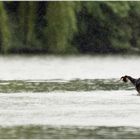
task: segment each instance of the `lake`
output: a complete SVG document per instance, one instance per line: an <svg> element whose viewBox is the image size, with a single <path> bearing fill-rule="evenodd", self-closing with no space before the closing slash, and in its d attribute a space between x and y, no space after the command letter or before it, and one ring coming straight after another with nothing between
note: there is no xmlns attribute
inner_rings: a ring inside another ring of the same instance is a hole
<svg viewBox="0 0 140 140"><path fill-rule="evenodd" d="M110 139L119 138L140 138L140 98L131 83L124 83L119 81L120 77L127 74L137 78L140 77L140 57L136 56L67 56L63 57L59 56L21 56L18 55L14 56L1 56L0 59L0 104L0 139L6 138L10 139L13 138L20 138L24 139L29 138L37 139L48 138L59 138L63 139L72 138L112 138Z"/></svg>

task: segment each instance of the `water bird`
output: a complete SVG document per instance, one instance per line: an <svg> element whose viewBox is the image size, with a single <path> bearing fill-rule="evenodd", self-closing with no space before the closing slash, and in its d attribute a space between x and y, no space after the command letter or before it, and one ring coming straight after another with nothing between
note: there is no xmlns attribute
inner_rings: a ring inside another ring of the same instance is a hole
<svg viewBox="0 0 140 140"><path fill-rule="evenodd" d="M138 93L140 94L140 78L138 78L136 79L130 76L124 75L126 76L122 76L120 80L121 80L126 83L126 82L130 81L135 87Z"/></svg>

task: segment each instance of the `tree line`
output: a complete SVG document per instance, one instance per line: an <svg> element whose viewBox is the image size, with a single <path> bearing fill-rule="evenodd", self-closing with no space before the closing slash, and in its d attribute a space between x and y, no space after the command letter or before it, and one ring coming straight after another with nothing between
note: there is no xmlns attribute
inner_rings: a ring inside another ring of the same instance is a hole
<svg viewBox="0 0 140 140"><path fill-rule="evenodd" d="M114 53L139 52L140 48L140 1L88 1L90 2L82 1L83 2L77 1L35 1L37 2L31 1L1 1L0 4L0 52L5 54L10 53L39 53L58 54L97 53Z"/></svg>

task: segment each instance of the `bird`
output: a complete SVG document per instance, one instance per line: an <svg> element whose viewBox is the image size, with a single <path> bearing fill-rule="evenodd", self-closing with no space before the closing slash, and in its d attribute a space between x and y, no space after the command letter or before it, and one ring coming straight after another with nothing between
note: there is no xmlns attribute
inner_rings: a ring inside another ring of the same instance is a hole
<svg viewBox="0 0 140 140"><path fill-rule="evenodd" d="M121 80L126 83L127 81L128 83L128 80L134 85L139 95L140 95L140 78L138 78L136 79L130 76L124 75L126 76L122 76L120 80Z"/></svg>

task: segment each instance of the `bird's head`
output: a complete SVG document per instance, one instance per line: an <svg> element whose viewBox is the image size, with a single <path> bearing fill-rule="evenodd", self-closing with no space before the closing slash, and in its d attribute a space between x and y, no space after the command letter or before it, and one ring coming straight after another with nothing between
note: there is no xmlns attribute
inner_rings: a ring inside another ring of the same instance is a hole
<svg viewBox="0 0 140 140"><path fill-rule="evenodd" d="M124 82L128 82L128 80L127 76L123 76L119 79L122 80Z"/></svg>

